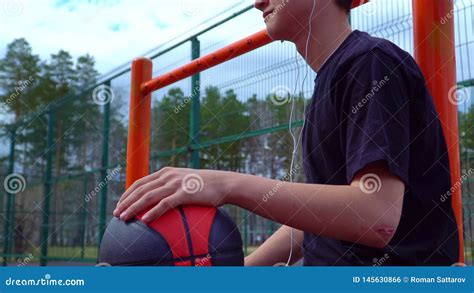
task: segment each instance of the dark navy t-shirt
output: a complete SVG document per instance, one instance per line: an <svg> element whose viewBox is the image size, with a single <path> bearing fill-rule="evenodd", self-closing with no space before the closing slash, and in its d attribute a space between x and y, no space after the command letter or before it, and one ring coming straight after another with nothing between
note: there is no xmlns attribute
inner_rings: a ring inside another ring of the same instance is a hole
<svg viewBox="0 0 474 293"><path fill-rule="evenodd" d="M451 186L448 155L441 124L419 67L410 55L389 41L372 37L365 32L353 31L321 68L316 79L314 94L306 114L306 121L303 131L303 148L304 170L308 183L339 185L349 185L358 171L368 164L378 161L385 161L392 174L399 177L406 185L402 213L398 229L387 247L380 249L312 234L305 233L303 248L305 265L450 265L458 261L459 248L457 228L449 194Z"/></svg>

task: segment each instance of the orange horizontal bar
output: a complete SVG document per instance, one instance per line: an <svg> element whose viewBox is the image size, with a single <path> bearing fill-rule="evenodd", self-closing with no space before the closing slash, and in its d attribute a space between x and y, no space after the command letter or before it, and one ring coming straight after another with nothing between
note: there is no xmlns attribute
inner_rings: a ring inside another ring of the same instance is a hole
<svg viewBox="0 0 474 293"><path fill-rule="evenodd" d="M272 42L272 40L267 33L265 29L259 32L238 41L222 48L212 53L199 58L185 65L149 81L142 85L142 90L145 95L193 75L222 63L266 45Z"/></svg>
<svg viewBox="0 0 474 293"><path fill-rule="evenodd" d="M266 45L273 41L265 29L222 48L214 52L192 61L180 67L142 84L141 89L143 95L147 95L152 92L181 80L208 69ZM369 2L369 0L357 0L353 1L353 8L354 8Z"/></svg>

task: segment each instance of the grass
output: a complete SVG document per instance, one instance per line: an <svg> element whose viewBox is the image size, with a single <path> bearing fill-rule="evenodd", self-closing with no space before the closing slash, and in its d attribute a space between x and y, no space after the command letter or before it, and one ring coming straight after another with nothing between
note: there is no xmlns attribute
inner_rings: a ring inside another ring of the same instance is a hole
<svg viewBox="0 0 474 293"><path fill-rule="evenodd" d="M54 247L54 246L48 248L48 257L54 257L75 258L81 258L82 256L81 251L82 247ZM98 255L98 247L96 246L87 246L85 247L84 248L84 258L96 258Z"/></svg>

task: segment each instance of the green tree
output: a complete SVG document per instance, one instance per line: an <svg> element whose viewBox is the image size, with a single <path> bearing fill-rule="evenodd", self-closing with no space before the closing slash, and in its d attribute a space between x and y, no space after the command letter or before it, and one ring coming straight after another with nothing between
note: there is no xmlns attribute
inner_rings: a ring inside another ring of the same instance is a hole
<svg viewBox="0 0 474 293"><path fill-rule="evenodd" d="M189 97L185 97L183 91L179 88L171 88L164 97L153 105L152 114L152 134L151 141L152 155L156 155L157 153L174 149L178 147L182 147L188 145L189 135L189 112L191 101ZM168 158L160 158L154 168L157 169L165 165L183 167L187 166L187 156L172 156Z"/></svg>
<svg viewBox="0 0 474 293"><path fill-rule="evenodd" d="M15 40L7 45L7 50L4 58L0 59L0 102L6 109L6 111L13 114L13 120L18 121L22 115L35 110L39 103L35 94L35 89L38 83L38 79L40 72L40 58L32 53L32 48L25 39L21 38Z"/></svg>

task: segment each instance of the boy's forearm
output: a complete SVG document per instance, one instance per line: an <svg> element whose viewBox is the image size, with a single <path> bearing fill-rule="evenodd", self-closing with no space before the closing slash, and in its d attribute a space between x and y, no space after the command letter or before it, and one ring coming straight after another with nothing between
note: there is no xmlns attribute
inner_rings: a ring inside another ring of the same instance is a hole
<svg viewBox="0 0 474 293"><path fill-rule="evenodd" d="M290 240L290 233L293 229L293 248L292 257L290 261L291 265L302 257L301 246L303 239L303 232L299 230L286 226L282 226L254 252L245 258L245 266L272 266L278 263L286 263L289 257L291 245Z"/></svg>
<svg viewBox="0 0 474 293"><path fill-rule="evenodd" d="M391 188L390 181L382 187L381 194L367 194L362 192L358 186L305 184L278 181L251 175L239 174L231 180L231 186L229 191L228 202L280 223L305 231L326 236L376 247L384 247L389 241L397 228L391 223L384 222L385 214L397 212L394 205L394 210L388 207L385 201L383 192Z"/></svg>

